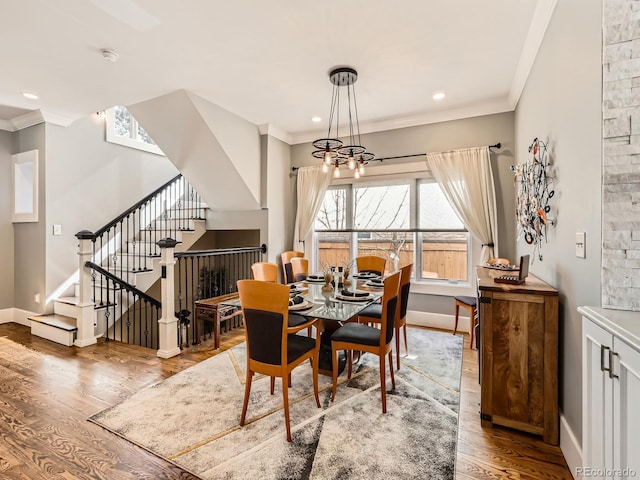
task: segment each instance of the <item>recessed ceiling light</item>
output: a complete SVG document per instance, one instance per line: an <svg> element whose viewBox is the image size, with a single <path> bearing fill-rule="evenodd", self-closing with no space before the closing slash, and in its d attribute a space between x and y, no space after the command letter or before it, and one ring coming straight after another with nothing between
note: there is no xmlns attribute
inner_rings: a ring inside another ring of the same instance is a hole
<svg viewBox="0 0 640 480"><path fill-rule="evenodd" d="M433 99L436 100L440 100L444 98L446 93L440 92L433 94Z"/></svg>
<svg viewBox="0 0 640 480"><path fill-rule="evenodd" d="M22 92L22 95L27 98L30 99L35 100L39 98L40 97L36 94L29 92Z"/></svg>
<svg viewBox="0 0 640 480"><path fill-rule="evenodd" d="M315 116L311 118L312 122L317 123L321 122L322 121L321 117L317 116Z"/></svg>

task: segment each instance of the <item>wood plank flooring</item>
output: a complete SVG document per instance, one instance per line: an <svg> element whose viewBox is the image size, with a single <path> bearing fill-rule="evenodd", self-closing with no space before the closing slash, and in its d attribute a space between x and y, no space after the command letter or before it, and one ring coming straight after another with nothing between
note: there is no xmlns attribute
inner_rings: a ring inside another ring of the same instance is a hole
<svg viewBox="0 0 640 480"><path fill-rule="evenodd" d="M156 357L154 351L112 342L104 342L84 348L65 347L31 335L28 328L14 323L0 324L0 479L36 479L59 480L82 479L196 479L191 475L86 420L89 416L123 400L142 388L162 380L220 352L213 349L213 339L184 351L179 357L165 360ZM477 351L469 349L466 342L464 352L459 433L456 469L458 479L552 479L572 478L559 448L546 445L536 437L502 428L481 429L478 415L480 396L478 379ZM221 352L244 340L243 329L236 329L222 334Z"/></svg>

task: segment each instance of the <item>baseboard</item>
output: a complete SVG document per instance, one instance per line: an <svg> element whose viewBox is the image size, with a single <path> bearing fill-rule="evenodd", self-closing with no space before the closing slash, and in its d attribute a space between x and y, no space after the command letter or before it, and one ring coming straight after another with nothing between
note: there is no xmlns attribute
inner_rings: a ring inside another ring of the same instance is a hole
<svg viewBox="0 0 640 480"><path fill-rule="evenodd" d="M409 310L407 313L407 324L412 325L453 331L455 321L455 317L453 315ZM460 315L459 317L458 332L469 333L470 318L468 317Z"/></svg>
<svg viewBox="0 0 640 480"><path fill-rule="evenodd" d="M572 475L575 477L574 473L576 472L578 467L582 467L583 463L581 447L580 443L565 418L564 415L560 414L560 447Z"/></svg>
<svg viewBox="0 0 640 480"><path fill-rule="evenodd" d="M15 308L10 308L6 309L0 310L0 324L13 322L29 327L31 326L31 322L28 318L29 316L36 315L35 313Z"/></svg>

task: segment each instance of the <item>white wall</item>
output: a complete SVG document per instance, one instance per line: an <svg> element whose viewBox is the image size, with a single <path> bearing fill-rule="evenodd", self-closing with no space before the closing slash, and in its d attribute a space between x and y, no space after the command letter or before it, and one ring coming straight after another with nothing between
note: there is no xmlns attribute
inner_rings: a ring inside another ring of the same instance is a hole
<svg viewBox="0 0 640 480"><path fill-rule="evenodd" d="M527 148L535 136L549 141L555 179L555 195L551 201L552 211L557 218L557 225L549 229L548 241L543 244L543 262L536 261L531 268L532 272L560 290L560 337L559 354L560 408L574 434L581 439L581 323L576 308L581 305L600 305L601 229L601 1L565 0L558 2L536 60L516 110L515 149L517 161L522 162L528 158ZM575 257L575 232L586 232L586 260ZM532 249L522 242L517 245L518 254L530 253Z"/></svg>
<svg viewBox="0 0 640 480"><path fill-rule="evenodd" d="M13 226L11 222L12 215L11 208L11 155L16 152L12 152L12 134L8 132L0 130L0 247L0 268L2 272L0 276L0 310L13 307L14 293L14 237Z"/></svg>

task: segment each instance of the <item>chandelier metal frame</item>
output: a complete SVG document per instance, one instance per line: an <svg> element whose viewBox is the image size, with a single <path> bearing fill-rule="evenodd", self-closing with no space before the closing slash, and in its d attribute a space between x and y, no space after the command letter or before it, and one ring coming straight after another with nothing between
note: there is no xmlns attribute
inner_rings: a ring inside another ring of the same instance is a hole
<svg viewBox="0 0 640 480"><path fill-rule="evenodd" d="M334 177L340 177L340 167L346 165L349 169L354 170L354 175L357 179L364 174L364 166L376 157L373 153L367 152L365 147L361 144L356 95L354 85L358 77L357 71L350 67L338 67L330 70L329 77L330 81L333 85L332 95L327 136L313 141L314 150L311 155L323 161L323 171L327 172L330 167L334 167ZM348 123L349 129L346 146L340 138L339 132L341 88L346 86Z"/></svg>

